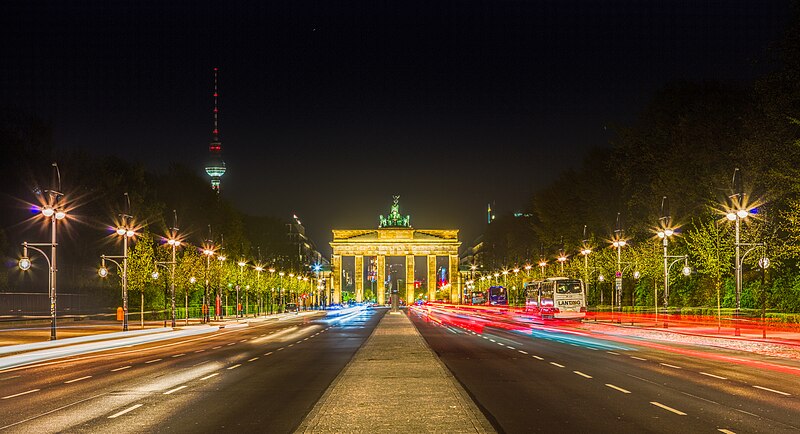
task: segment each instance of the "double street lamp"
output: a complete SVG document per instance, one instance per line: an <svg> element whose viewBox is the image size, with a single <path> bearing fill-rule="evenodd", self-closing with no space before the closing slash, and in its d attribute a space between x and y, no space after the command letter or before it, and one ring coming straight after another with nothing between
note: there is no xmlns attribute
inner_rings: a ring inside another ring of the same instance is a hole
<svg viewBox="0 0 800 434"><path fill-rule="evenodd" d="M123 319L123 331L128 331L128 304L127 281L128 239L134 237L135 231L128 225L133 216L126 213L119 214L122 223L115 229L115 233L123 239L123 254L118 256L106 255L101 255L101 266L98 270L98 275L102 278L106 278L109 273L106 263L107 260L115 264L122 273L122 283ZM128 193L124 194L129 213L130 203ZM122 260L121 264L116 260Z"/></svg>
<svg viewBox="0 0 800 434"><path fill-rule="evenodd" d="M664 323L664 328L668 327L669 282L669 272L672 266L682 261L685 263L681 273L685 276L689 276L692 271L688 264L688 255L668 255L668 246L670 238L675 235L675 230L671 225L671 217L668 213L665 204L667 204L667 197L663 196L661 206L661 216L659 219L659 227L657 231L657 236L662 240L664 273L664 291L663 295ZM655 321L658 322L658 306L657 297L654 297L655 301Z"/></svg>
<svg viewBox="0 0 800 434"><path fill-rule="evenodd" d="M60 172L56 162L52 163L53 175L51 188L43 192L48 195L45 200L45 204L39 208L41 215L50 220L51 231L50 243L23 243L23 255L19 262L19 267L24 271L28 270L32 264L30 257L28 255L27 249L30 248L42 254L45 258L48 264L49 271L48 280L48 290L50 301L50 313L51 321L50 340L56 340L56 322L57 292L56 288L57 276L57 263L56 259L57 239L57 222L66 218L66 211L61 202L63 195L61 188ZM37 247L50 247L50 253L49 257L45 252Z"/></svg>

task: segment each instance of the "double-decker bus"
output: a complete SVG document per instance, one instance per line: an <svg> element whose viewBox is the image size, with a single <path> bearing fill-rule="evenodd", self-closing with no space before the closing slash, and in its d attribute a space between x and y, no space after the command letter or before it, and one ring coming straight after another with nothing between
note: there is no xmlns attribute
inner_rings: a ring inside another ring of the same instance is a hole
<svg viewBox="0 0 800 434"><path fill-rule="evenodd" d="M470 293L470 298L472 306L473 305L482 305L486 303L485 294L484 292L480 291L474 291Z"/></svg>
<svg viewBox="0 0 800 434"><path fill-rule="evenodd" d="M506 288L502 286L492 286L488 289L489 299L489 305L508 305L508 300Z"/></svg>
<svg viewBox="0 0 800 434"><path fill-rule="evenodd" d="M524 287L526 297L525 310L540 316L544 319L583 319L586 314L586 301L585 286L582 280L563 277L554 277L538 281L525 282Z"/></svg>

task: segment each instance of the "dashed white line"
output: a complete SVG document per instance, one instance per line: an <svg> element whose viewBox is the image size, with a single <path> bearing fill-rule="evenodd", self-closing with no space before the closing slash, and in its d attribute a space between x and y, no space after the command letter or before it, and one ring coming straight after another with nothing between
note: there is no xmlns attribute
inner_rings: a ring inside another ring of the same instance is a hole
<svg viewBox="0 0 800 434"><path fill-rule="evenodd" d="M86 376L82 377L67 381L64 382L64 384L68 384L73 383L87 379L92 378L91 374L90 376Z"/></svg>
<svg viewBox="0 0 800 434"><path fill-rule="evenodd" d="M281 347L276 350L276 351L280 351L284 350L284 347Z"/></svg>
<svg viewBox="0 0 800 434"><path fill-rule="evenodd" d="M228 343L227 346L235 345L237 343L235 342L230 342L232 343Z"/></svg>
<svg viewBox="0 0 800 434"><path fill-rule="evenodd" d="M648 360L647 359L635 356L630 356L630 358L637 360L644 361Z"/></svg>
<svg viewBox="0 0 800 434"><path fill-rule="evenodd" d="M270 352L265 353L264 356L268 356L274 353L270 351Z"/></svg>
<svg viewBox="0 0 800 434"><path fill-rule="evenodd" d="M583 373L579 371L572 371L576 374L585 378L592 379L590 378L594 378L593 377L587 374Z"/></svg>
<svg viewBox="0 0 800 434"><path fill-rule="evenodd" d="M160 358L158 359L156 359L145 362L145 364L148 364L157 362L163 360Z"/></svg>
<svg viewBox="0 0 800 434"><path fill-rule="evenodd" d="M216 347L211 348L213 349L218 349L222 347L220 346L216 346Z"/></svg>
<svg viewBox="0 0 800 434"><path fill-rule="evenodd" d="M505 346L506 345L500 342L497 342L497 344L501 346Z"/></svg>
<svg viewBox="0 0 800 434"><path fill-rule="evenodd" d="M242 340L238 342L244 342L248 340L249 339L242 339Z"/></svg>
<svg viewBox="0 0 800 434"><path fill-rule="evenodd" d="M167 391L162 394L167 395L168 395L173 393L177 391L185 388L189 386L183 385L181 386L180 386L171 390Z"/></svg>
<svg viewBox="0 0 800 434"><path fill-rule="evenodd" d="M615 355L619 355L621 354L611 351L605 351L609 354Z"/></svg>
<svg viewBox="0 0 800 434"><path fill-rule="evenodd" d="M177 354L170 357L174 358L181 357L185 355L185 353L180 353L182 354Z"/></svg>
<svg viewBox="0 0 800 434"><path fill-rule="evenodd" d="M767 391L779 394L786 396L791 396L791 394L789 393L776 390L760 386L755 385L752 387Z"/></svg>
<svg viewBox="0 0 800 434"><path fill-rule="evenodd" d="M142 406L144 404L137 404L133 406L114 414L110 416L107 417L109 418L115 418L119 416L123 415L138 408Z"/></svg>
<svg viewBox="0 0 800 434"><path fill-rule="evenodd" d="M241 364L237 364L227 368L227 370L231 370L237 368L241 366Z"/></svg>
<svg viewBox="0 0 800 434"><path fill-rule="evenodd" d="M521 350L517 350L518 352L522 354L527 354L525 355L529 354L525 351Z"/></svg>
<svg viewBox="0 0 800 434"><path fill-rule="evenodd" d="M617 386L610 384L607 383L606 386L621 392L624 393L628 394L632 392Z"/></svg>
<svg viewBox="0 0 800 434"><path fill-rule="evenodd" d="M204 352L205 350L206 349L202 349L194 351L196 353Z"/></svg>
<svg viewBox="0 0 800 434"><path fill-rule="evenodd" d="M507 348L513 350L517 348L511 346L507 346Z"/></svg>
<svg viewBox="0 0 800 434"><path fill-rule="evenodd" d="M204 377L200 378L200 380L206 380L215 376L219 375L219 373L213 373Z"/></svg>
<svg viewBox="0 0 800 434"><path fill-rule="evenodd" d="M564 368L565 366L555 362L550 362L550 364L561 368Z"/></svg>
<svg viewBox="0 0 800 434"><path fill-rule="evenodd" d="M33 389L31 390L30 390L12 395L7 396L0 398L4 400L32 393L39 391L41 389Z"/></svg>
<svg viewBox="0 0 800 434"><path fill-rule="evenodd" d="M115 372L131 368L131 365L126 365L128 366L125 366L117 368L111 370L111 372Z"/></svg>
<svg viewBox="0 0 800 434"><path fill-rule="evenodd" d="M704 372L698 372L702 375L703 375L719 379L723 380L727 380L727 378L725 377L720 376Z"/></svg>
<svg viewBox="0 0 800 434"><path fill-rule="evenodd" d="M679 410L670 407L660 403L652 401L651 404L656 406L674 413L683 416L687 415L687 414Z"/></svg>
<svg viewBox="0 0 800 434"><path fill-rule="evenodd" d="M496 340L492 339L488 339L492 342L496 342Z"/></svg>
<svg viewBox="0 0 800 434"><path fill-rule="evenodd" d="M735 432L727 429L723 429L721 428L717 430L725 434L736 434Z"/></svg>
<svg viewBox="0 0 800 434"><path fill-rule="evenodd" d="M296 344L290 344L286 347L292 347Z"/></svg>
<svg viewBox="0 0 800 434"><path fill-rule="evenodd" d="M249 359L248 362L252 362L259 359L259 357L256 357Z"/></svg>
<svg viewBox="0 0 800 434"><path fill-rule="evenodd" d="M658 363L663 366L672 368L677 369L682 369L681 367L665 363Z"/></svg>
<svg viewBox="0 0 800 434"><path fill-rule="evenodd" d="M532 355L532 357L538 360L543 360L543 358L536 355Z"/></svg>

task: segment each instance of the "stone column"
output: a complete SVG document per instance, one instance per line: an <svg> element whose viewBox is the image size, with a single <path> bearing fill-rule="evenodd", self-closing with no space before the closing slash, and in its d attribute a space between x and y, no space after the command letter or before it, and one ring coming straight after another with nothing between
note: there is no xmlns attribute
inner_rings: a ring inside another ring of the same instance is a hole
<svg viewBox="0 0 800 434"><path fill-rule="evenodd" d="M428 255L428 266L427 268L428 280L427 284L428 288L428 301L436 301L436 286L437 282L436 269L436 255Z"/></svg>
<svg viewBox="0 0 800 434"><path fill-rule="evenodd" d="M330 301L331 304L341 303L342 279L342 259L340 254L334 254L332 258L333 260L332 267L333 281L332 283L334 291L332 298Z"/></svg>
<svg viewBox="0 0 800 434"><path fill-rule="evenodd" d="M414 294L415 266L414 255L407 255L405 263L406 275L406 293L405 298L407 306L412 304L414 301Z"/></svg>
<svg viewBox="0 0 800 434"><path fill-rule="evenodd" d="M457 253L456 255L450 254L448 262L448 276L450 287L450 302L456 304L461 304L461 295L460 274L458 270L459 266L459 259Z"/></svg>
<svg viewBox="0 0 800 434"><path fill-rule="evenodd" d="M376 296L378 305L384 305L386 300L385 299L385 281L386 275L385 266L385 262L386 257L383 255L377 255L377 292Z"/></svg>
<svg viewBox="0 0 800 434"><path fill-rule="evenodd" d="M363 302L363 286L364 280L363 265L363 255L355 255L354 260L355 258L355 294L356 302Z"/></svg>

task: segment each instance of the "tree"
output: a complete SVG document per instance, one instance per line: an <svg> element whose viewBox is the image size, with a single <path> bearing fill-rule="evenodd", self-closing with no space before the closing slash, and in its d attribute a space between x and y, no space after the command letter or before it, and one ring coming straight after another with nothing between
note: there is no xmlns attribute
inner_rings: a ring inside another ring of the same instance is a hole
<svg viewBox="0 0 800 434"><path fill-rule="evenodd" d="M716 292L718 322L721 315L721 289L724 276L730 273L734 254L733 244L729 226L720 224L720 220L712 215L707 215L701 219L693 219L690 230L686 234L685 238L691 263L695 265L697 272L706 278L710 283L710 289ZM701 281L701 291L704 286L709 287ZM711 296L703 299L713 299Z"/></svg>

